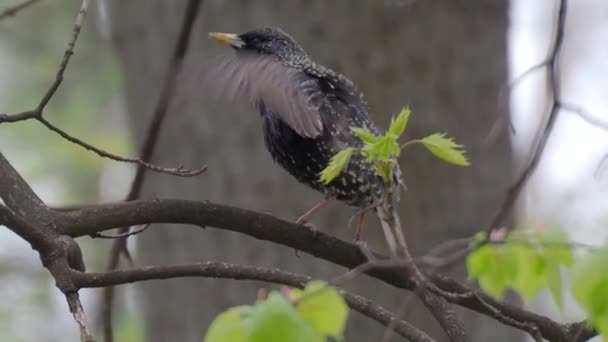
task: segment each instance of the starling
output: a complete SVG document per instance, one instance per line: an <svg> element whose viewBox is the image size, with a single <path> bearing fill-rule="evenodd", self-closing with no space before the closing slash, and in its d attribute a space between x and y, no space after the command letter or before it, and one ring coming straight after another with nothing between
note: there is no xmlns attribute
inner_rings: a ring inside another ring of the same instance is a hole
<svg viewBox="0 0 608 342"><path fill-rule="evenodd" d="M241 34L209 33L210 38L233 47L235 53L223 61L217 76L224 76L213 81L231 91L233 96L247 98L258 108L262 118L265 144L273 159L299 181L324 194L326 199L298 219L298 223L305 223L313 213L323 206L330 199L337 199L349 205L361 208L356 238L358 238L366 209L376 206L381 201L387 186L383 180L375 171L375 166L359 154L354 154L349 164L340 175L328 184L321 183L319 175L335 154L348 147L362 147L362 141L351 131L352 127L365 128L378 136L379 131L369 117L367 105L362 94L348 78L311 60L301 46L291 37L279 28L265 27ZM399 170L397 165L394 173L398 178Z"/></svg>

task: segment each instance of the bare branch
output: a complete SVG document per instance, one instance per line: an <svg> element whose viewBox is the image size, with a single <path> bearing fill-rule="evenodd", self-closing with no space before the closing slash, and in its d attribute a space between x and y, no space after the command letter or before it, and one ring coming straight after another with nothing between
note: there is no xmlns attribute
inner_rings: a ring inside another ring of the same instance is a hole
<svg viewBox="0 0 608 342"><path fill-rule="evenodd" d="M66 140L96 154L101 157L110 159L115 161L136 164L144 167L155 172L178 176L181 177L192 177L202 174L207 168L207 166L203 166L197 169L191 170L182 167L174 168L167 168L161 167L151 164L139 159L122 157L111 153L96 147L77 138L70 135L61 129L51 123L42 117L35 118L50 130L56 133Z"/></svg>
<svg viewBox="0 0 608 342"><path fill-rule="evenodd" d="M393 191L399 191L399 187L395 190L389 190L385 196L382 202L376 209L384 234L392 253L393 257L403 262L403 266L401 268L410 279L413 285L413 291L433 315L452 342L464 342L468 340L464 326L464 324L447 302L445 297L452 294L444 293L433 284L420 270L416 264L407 244L403 231L397 209L399 195Z"/></svg>
<svg viewBox="0 0 608 342"><path fill-rule="evenodd" d="M27 0L11 7L5 9L0 12L0 20L4 19L8 17L12 17L22 10L27 8L36 3L40 1L41 0Z"/></svg>
<svg viewBox="0 0 608 342"><path fill-rule="evenodd" d="M353 268L368 261L371 257L375 260L387 260L383 255L362 252L360 246L345 242L318 231L302 229L300 225L278 219L271 215L205 202L178 200L151 200L90 207L67 211L46 210L36 214L37 207L26 207L23 212L17 213L0 206L0 223L7 226L31 243L40 254L44 265L55 279L58 288L64 293L71 293L78 290L72 275L74 269L84 269L81 253L76 242L68 236L84 236L118 227L152 223L178 223L221 228L246 234L259 239L273 242L302 251L344 267ZM529 322L536 325L544 338L557 341L573 341L573 335L589 337L596 333L586 327L582 331L570 329L570 325L561 325L547 318L498 301L482 293L437 274L431 274L428 279L444 293L450 293L446 300L496 319L501 322L519 328L515 323ZM9 177L0 177L0 196L14 204L35 202L18 193L31 191L0 152L0 173ZM372 268L364 273L397 287L410 290L415 288L412 278L401 268ZM490 309L483 303L491 303ZM34 233L31 237L28 232Z"/></svg>
<svg viewBox="0 0 608 342"><path fill-rule="evenodd" d="M503 314L493 305L489 303L479 296L476 296L480 303L493 312L496 317L500 317L502 321L508 321L511 325L519 328L520 330L528 332L533 339L537 342L542 342L543 340L542 336L538 328L534 323L526 322L518 322Z"/></svg>
<svg viewBox="0 0 608 342"><path fill-rule="evenodd" d="M90 236L94 238L105 239L120 239L139 234L143 232L149 228L151 224L146 224L137 229L135 229L131 231L124 232L113 235L98 233L92 235Z"/></svg>
<svg viewBox="0 0 608 342"><path fill-rule="evenodd" d="M85 313L78 295L78 293L68 293L66 297L70 310L75 320L79 327L80 332L80 336L81 342L95 342L95 340L91 334L88 325Z"/></svg>
<svg viewBox="0 0 608 342"><path fill-rule="evenodd" d="M568 103L562 101L558 101L558 106L562 109L568 111L577 115L587 122L593 125L608 131L608 123L596 117L587 111L581 106L576 105Z"/></svg>
<svg viewBox="0 0 608 342"><path fill-rule="evenodd" d="M354 244L337 239L322 232L302 229L300 225L280 219L268 214L207 202L180 200L139 200L130 202L87 207L77 210L56 212L56 221L62 233L75 237L87 235L119 227L153 223L187 224L202 227L217 228L242 233L258 239L272 242L301 251L341 266L351 269L368 262L368 257L362 253L360 247ZM531 322L537 326L545 339L559 341L570 341L570 333L561 325L543 316L525 310L516 306L500 302L478 291L438 274L429 274L430 281L443 291L455 294L445 299L450 302L471 309L513 327L512 321L506 321L481 303L477 296L517 322ZM414 288L411 278L400 268L373 268L362 273L397 287L410 290ZM376 253L373 258L387 261L387 257Z"/></svg>
<svg viewBox="0 0 608 342"><path fill-rule="evenodd" d="M273 268L233 264L220 262L201 263L181 265L151 266L128 270L118 270L100 273L88 273L74 272L73 276L79 287L84 288L106 287L149 280L168 279L186 277L201 277L222 278L240 280L255 280L286 285L293 287L303 288L308 281L313 280L309 277ZM351 308L366 316L371 318L385 326L394 322L396 332L411 341L430 342L435 341L426 334L405 321L396 319L395 315L380 306L361 296L352 294L344 290L339 290Z"/></svg>
<svg viewBox="0 0 608 342"><path fill-rule="evenodd" d="M558 59L563 42L567 9L567 0L560 0L559 4L554 42L549 54L547 61L548 68L547 75L551 95L553 99L550 110L546 119L546 123L544 129L537 134L536 140L532 147L529 160L527 166L514 184L509 189L505 200L500 208L487 228L488 232L492 230L501 224L511 210L523 187L530 176L536 167L539 161L558 114L560 101L557 77ZM535 65L531 70L538 68Z"/></svg>
<svg viewBox="0 0 608 342"><path fill-rule="evenodd" d="M34 250L38 252L43 266L48 269L53 278L58 289L65 294L72 313L81 330L82 341L93 341L88 330L82 309L78 298L77 289L70 274L75 270L84 271L85 267L80 248L72 238L61 234L57 231L53 217L54 212L47 208L0 152L0 173L4 175L0 179L0 196L9 207L0 205L0 225L4 225L28 242ZM14 207L15 210L8 209Z"/></svg>
<svg viewBox="0 0 608 342"><path fill-rule="evenodd" d="M35 109L17 114L11 115L4 114L0 115L0 123L7 122L14 122L38 118L42 117L44 109L48 103L55 94L62 82L64 74L71 57L74 53L76 42L81 31L82 25L86 16L88 5L88 0L83 0L78 13L76 17L72 32L72 36L68 43L62 59L57 70L54 82L51 85Z"/></svg>
<svg viewBox="0 0 608 342"><path fill-rule="evenodd" d="M174 168L164 168L151 164L139 159L122 157L103 150L70 135L66 132L51 123L42 116L45 108L55 94L62 82L68 65L75 48L87 11L89 0L83 0L82 2L73 27L71 39L68 41L66 50L60 63L54 81L44 95L35 109L12 115L4 114L0 114L0 123L12 123L26 120L35 119L52 131L58 134L63 138L68 141L95 153L101 157L108 158L117 161L136 164L141 167L149 169L153 171L183 177L191 177L196 176L202 173L206 170L206 165L194 170L189 170L182 167Z"/></svg>

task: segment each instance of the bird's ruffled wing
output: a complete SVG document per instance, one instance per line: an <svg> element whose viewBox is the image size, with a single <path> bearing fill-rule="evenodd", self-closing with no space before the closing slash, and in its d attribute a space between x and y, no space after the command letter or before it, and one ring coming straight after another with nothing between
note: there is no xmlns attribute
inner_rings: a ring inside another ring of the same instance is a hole
<svg viewBox="0 0 608 342"><path fill-rule="evenodd" d="M223 59L211 73L214 88L220 91L222 95L234 98L246 97L256 104L261 101L285 123L301 136L309 138L314 138L320 135L323 129L323 125L320 115L320 108L324 100L324 96L315 79L310 77L301 70L284 65L273 57L243 52L239 52Z"/></svg>

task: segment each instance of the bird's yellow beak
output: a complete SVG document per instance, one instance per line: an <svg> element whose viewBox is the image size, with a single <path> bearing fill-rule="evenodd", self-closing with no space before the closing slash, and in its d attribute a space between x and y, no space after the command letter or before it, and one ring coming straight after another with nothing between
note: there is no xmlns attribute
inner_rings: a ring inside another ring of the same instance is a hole
<svg viewBox="0 0 608 342"><path fill-rule="evenodd" d="M208 35L210 38L224 44L239 48L243 47L245 44L241 38L238 35L230 33L210 32Z"/></svg>

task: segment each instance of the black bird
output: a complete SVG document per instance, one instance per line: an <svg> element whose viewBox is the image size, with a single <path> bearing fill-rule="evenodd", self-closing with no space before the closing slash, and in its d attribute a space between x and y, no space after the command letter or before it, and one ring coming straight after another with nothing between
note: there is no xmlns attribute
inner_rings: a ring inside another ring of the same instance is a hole
<svg viewBox="0 0 608 342"><path fill-rule="evenodd" d="M235 54L223 62L214 80L222 89L226 88L235 96L248 98L259 110L262 117L265 143L274 160L301 182L325 194L326 198L298 219L297 223L306 223L312 214L319 209L329 200L334 198L362 209L359 213L359 222L355 239L359 239L360 230L366 210L377 205L381 201L387 186L381 177L376 174L373 164L368 162L359 154L354 154L347 168L329 184L323 184L318 177L334 155L345 148L362 146L361 140L351 132L351 127L364 127L374 134L380 133L368 115L368 108L362 94L348 78L311 60L304 50L293 38L279 28L265 27L241 34L209 33L210 38L229 45L235 50ZM399 168L395 167L395 176L399 177Z"/></svg>

